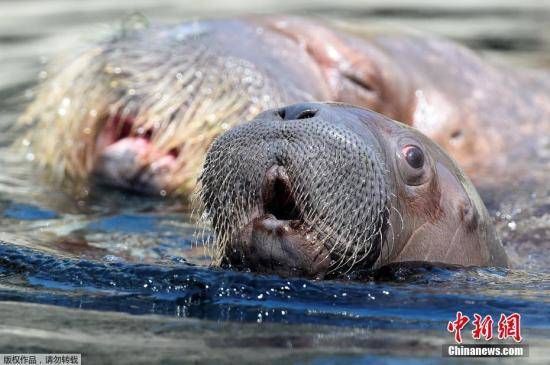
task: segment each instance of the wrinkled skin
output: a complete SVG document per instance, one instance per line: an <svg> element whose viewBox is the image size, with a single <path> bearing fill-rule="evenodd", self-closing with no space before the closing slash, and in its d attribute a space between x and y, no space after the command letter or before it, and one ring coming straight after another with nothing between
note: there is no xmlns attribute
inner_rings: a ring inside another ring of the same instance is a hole
<svg viewBox="0 0 550 365"><path fill-rule="evenodd" d="M147 193L189 195L193 189L207 149L212 139L228 128L250 118L265 109L303 101L340 101L366 107L413 126L442 146L473 179L479 188L490 189L525 176L533 166L526 167L523 161L541 161L541 151L547 151L547 136L550 132L550 82L547 75L525 73L488 65L472 52L458 45L435 38L398 35L373 35L369 37L354 37L303 18L272 16L193 22L174 27L156 27L127 31L95 46L67 65L47 83L22 119L27 123L37 123L28 137L39 161L50 168L57 179L87 180L91 178L107 184Z"/></svg>
<svg viewBox="0 0 550 365"><path fill-rule="evenodd" d="M468 266L508 266L508 260L485 208L474 187L457 165L443 150L420 132L369 110L341 104L303 103L263 112L249 123L235 127L218 138L209 150L201 178L202 187L201 198L217 237L218 263L256 272L324 278L360 270L374 269L391 263L422 262Z"/></svg>

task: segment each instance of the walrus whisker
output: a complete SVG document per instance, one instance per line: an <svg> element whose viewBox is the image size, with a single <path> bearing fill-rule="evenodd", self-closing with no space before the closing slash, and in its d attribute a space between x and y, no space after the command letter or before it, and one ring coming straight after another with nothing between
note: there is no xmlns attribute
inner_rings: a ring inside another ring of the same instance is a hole
<svg viewBox="0 0 550 365"><path fill-rule="evenodd" d="M369 243L367 249L361 258L357 260L359 252L363 246L359 245L355 245L355 248L351 255L347 255L347 246L342 256L341 262L338 266L338 268L345 266L349 266L347 272L356 265L357 262L360 262L367 257L370 253L372 249L372 244L370 244L372 238L375 234L371 234L370 236L365 239L360 240L366 243ZM371 213L372 206L368 205L367 212L367 216L371 216L371 222L363 232L370 231L370 227L374 224L379 221L380 215L383 211L381 210L374 214ZM353 242L359 239L362 235L360 231L356 230L353 236L347 238L348 242ZM351 260L351 265L348 265ZM383 206L382 209L386 209ZM349 257L346 259L344 258Z"/></svg>
<svg viewBox="0 0 550 365"><path fill-rule="evenodd" d="M356 229L353 233L349 230L346 231L348 232L344 234L344 238L343 239L339 239L339 241L345 242L349 242L350 237L354 237L360 235L360 232ZM341 209L340 206L344 206L346 205L346 201L339 200L339 205L331 209L337 210ZM331 252L336 249L341 245L337 242L338 244L334 245L332 248ZM333 223L328 226L340 226L341 228L342 224L340 223ZM326 204L325 209L329 209L334 204ZM349 245L346 245L346 247L343 251L346 253L349 249ZM348 164L344 164L342 169L345 170L348 168ZM327 238L331 236L330 232L329 234L325 234ZM326 202L327 201L329 200L325 198ZM343 255L346 256L345 254Z"/></svg>
<svg viewBox="0 0 550 365"><path fill-rule="evenodd" d="M248 216L249 205L244 202L248 202L253 200L251 191L248 195L245 200L241 195L241 201L239 202L231 201L226 203L230 208L234 213L226 216L232 216L237 226L240 226L244 224L247 216ZM227 229L228 234L224 237L220 237L218 241L218 252L223 252L225 249L225 244L233 234ZM221 187L223 190L225 185L229 184L231 185L234 178L231 174L228 174L225 179L221 183ZM239 165L245 163L245 161L239 161L237 168L240 168ZM223 230L223 226L227 223L223 222L222 221L222 226L218 228ZM232 225L229 222L228 226Z"/></svg>

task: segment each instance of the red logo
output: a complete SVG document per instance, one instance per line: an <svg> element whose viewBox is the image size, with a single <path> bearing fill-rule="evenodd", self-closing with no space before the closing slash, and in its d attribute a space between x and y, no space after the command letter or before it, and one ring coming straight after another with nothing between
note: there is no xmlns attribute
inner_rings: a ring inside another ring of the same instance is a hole
<svg viewBox="0 0 550 365"><path fill-rule="evenodd" d="M498 339L504 340L511 337L517 342L522 342L521 329L521 315L517 313L513 313L509 315L501 314L498 323ZM493 326L494 322L491 315L487 315L483 317L479 314L475 313L472 323L473 327L472 334L472 338L476 340L483 339L489 342L493 337ZM470 318L459 311L456 314L456 320L448 322L447 331L454 334L455 341L458 343L462 343L462 331L470 321Z"/></svg>
<svg viewBox="0 0 550 365"><path fill-rule="evenodd" d="M455 341L458 343L462 342L461 332L462 330L469 321L469 317L468 316L464 316L463 317L462 312L458 311L456 314L456 320L448 323L447 328L448 332L454 332L455 337Z"/></svg>
<svg viewBox="0 0 550 365"><path fill-rule="evenodd" d="M504 314L501 314L500 319L498 323L498 339L506 339L511 336L516 342L520 342L522 339L520 327L521 317L519 313L514 313L506 317Z"/></svg>
<svg viewBox="0 0 550 365"><path fill-rule="evenodd" d="M475 320L471 323L474 325L474 330L472 330L472 339L480 339L482 336L487 342L493 338L493 324L494 322L491 315L487 315L482 319L481 315L475 313L474 316Z"/></svg>

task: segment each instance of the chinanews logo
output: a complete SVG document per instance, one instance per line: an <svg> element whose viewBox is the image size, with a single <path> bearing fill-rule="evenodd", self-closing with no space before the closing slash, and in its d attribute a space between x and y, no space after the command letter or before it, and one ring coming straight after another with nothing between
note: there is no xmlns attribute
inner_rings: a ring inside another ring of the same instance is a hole
<svg viewBox="0 0 550 365"><path fill-rule="evenodd" d="M446 330L454 337L454 344L447 344L443 345L442 352L443 356L450 357L528 357L528 345L522 344L523 338L521 332L521 316L518 312L507 315L501 312L495 327L495 321L491 315L487 315L483 316L477 313L473 313L473 320L468 316L458 310L454 319L448 322ZM463 339L470 339L474 342L466 344L463 343ZM470 336L466 336L469 332Z"/></svg>

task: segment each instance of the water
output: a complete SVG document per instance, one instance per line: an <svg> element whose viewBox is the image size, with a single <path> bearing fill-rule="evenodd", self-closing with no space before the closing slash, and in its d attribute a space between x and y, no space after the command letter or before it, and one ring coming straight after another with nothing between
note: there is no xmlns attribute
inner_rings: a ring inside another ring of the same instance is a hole
<svg viewBox="0 0 550 365"><path fill-rule="evenodd" d="M516 269L477 269L449 270L438 268L394 271L369 280L320 282L224 271L208 268L206 252L193 244L197 228L178 201L127 194L103 188L75 192L51 187L31 165L32 156L19 156L7 147L17 136L12 126L32 94L31 88L44 73L45 62L57 54L102 35L135 10L155 21L174 22L203 15L228 16L245 12L267 12L274 10L319 16L358 32L371 25L414 29L447 36L477 49L492 61L522 67L550 67L550 6L543 2L500 2L501 8L473 2L433 7L432 1L414 1L400 8L398 2L371 2L368 7L354 0L336 4L310 1L276 2L242 2L222 6L171 1L145 2L79 1L48 1L0 2L0 138L2 169L0 177L0 346L3 352L21 351L50 352L82 352L91 363L117 361L134 364L138 358L165 363L184 356L187 361L230 363L252 362L320 364L345 363L441 363L441 345L453 340L445 328L458 310L470 315L521 312L524 342L531 346L530 361L544 363L550 356L550 271L547 257L550 205L548 188L515 192L509 200L489 204L510 255L517 262Z"/></svg>

